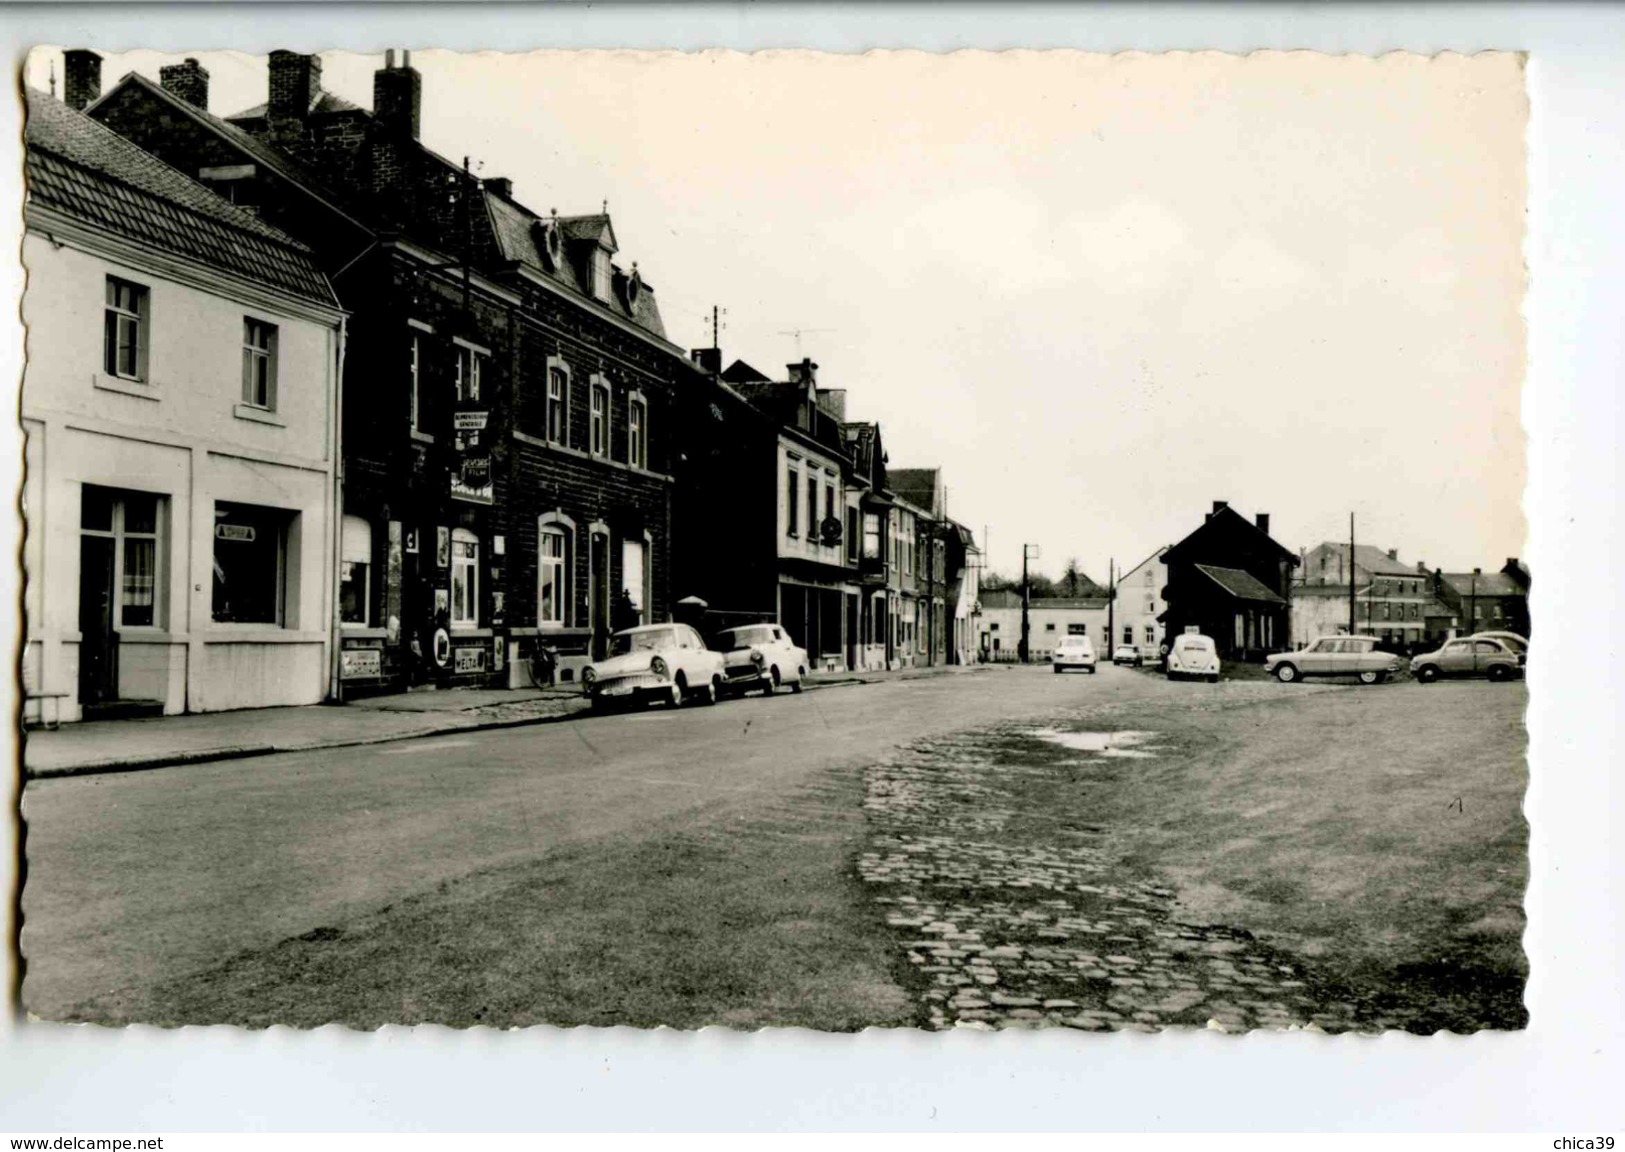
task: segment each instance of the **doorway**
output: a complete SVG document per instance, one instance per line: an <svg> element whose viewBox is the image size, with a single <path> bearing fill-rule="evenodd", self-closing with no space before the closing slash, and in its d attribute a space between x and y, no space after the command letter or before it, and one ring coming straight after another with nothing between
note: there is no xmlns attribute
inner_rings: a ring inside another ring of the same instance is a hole
<svg viewBox="0 0 1625 1152"><path fill-rule="evenodd" d="M118 652L114 613L115 540L109 536L81 535L78 627L81 635L78 676L78 698L81 706L98 704L118 699Z"/></svg>

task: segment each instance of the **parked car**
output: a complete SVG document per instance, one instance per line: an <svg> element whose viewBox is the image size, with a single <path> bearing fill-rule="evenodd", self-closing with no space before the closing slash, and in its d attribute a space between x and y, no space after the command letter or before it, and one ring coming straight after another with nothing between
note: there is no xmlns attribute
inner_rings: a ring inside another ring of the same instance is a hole
<svg viewBox="0 0 1625 1152"><path fill-rule="evenodd" d="M788 684L793 692L800 692L809 667L808 653L794 643L779 625L761 624L735 627L717 632L712 647L724 660L723 687L741 693L759 689L767 696L783 684Z"/></svg>
<svg viewBox="0 0 1625 1152"><path fill-rule="evenodd" d="M1084 635L1067 635L1059 639L1052 654L1052 667L1054 672L1058 674L1070 668L1078 668L1093 674L1097 668L1097 655L1089 638Z"/></svg>
<svg viewBox="0 0 1625 1152"><path fill-rule="evenodd" d="M1120 645L1113 651L1112 660L1115 665L1123 665L1137 667L1141 666L1143 659L1140 649L1132 645Z"/></svg>
<svg viewBox="0 0 1625 1152"><path fill-rule="evenodd" d="M1482 676L1499 683L1524 675L1526 656L1501 640L1479 635L1447 641L1440 649L1414 657L1409 668L1420 683L1427 684L1444 677L1469 677Z"/></svg>
<svg viewBox="0 0 1625 1152"><path fill-rule="evenodd" d="M1399 656L1378 650L1376 636L1345 636L1320 637L1302 650L1270 655L1265 659L1265 669L1283 683L1290 683L1308 676L1330 676L1353 675L1363 684L1377 683L1399 672L1401 667Z"/></svg>
<svg viewBox="0 0 1625 1152"><path fill-rule="evenodd" d="M1210 637L1197 633L1184 633L1175 637L1167 656L1166 679L1172 680L1188 677L1200 677L1216 683L1219 679L1220 663L1215 642Z"/></svg>
<svg viewBox="0 0 1625 1152"><path fill-rule="evenodd" d="M1529 645L1528 639L1516 633L1503 631L1486 631L1473 634L1472 638L1483 637L1500 641L1516 653L1527 656Z"/></svg>
<svg viewBox="0 0 1625 1152"><path fill-rule="evenodd" d="M676 707L690 697L714 705L723 682L724 662L720 655L710 650L692 627L682 624L661 624L635 627L614 633L610 638L608 659L589 664L580 675L584 691L595 708L622 700L658 699Z"/></svg>

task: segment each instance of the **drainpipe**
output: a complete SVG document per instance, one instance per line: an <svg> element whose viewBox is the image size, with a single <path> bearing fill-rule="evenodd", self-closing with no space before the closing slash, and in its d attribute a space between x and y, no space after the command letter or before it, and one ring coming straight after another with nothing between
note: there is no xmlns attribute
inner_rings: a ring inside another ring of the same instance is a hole
<svg viewBox="0 0 1625 1152"><path fill-rule="evenodd" d="M333 377L332 457L333 461L332 520L330 533L332 550L329 577L330 610L329 617L330 647L328 703L342 703L341 676L340 578L342 545L343 501L342 408L343 376L347 337L347 318L341 315L338 325Z"/></svg>

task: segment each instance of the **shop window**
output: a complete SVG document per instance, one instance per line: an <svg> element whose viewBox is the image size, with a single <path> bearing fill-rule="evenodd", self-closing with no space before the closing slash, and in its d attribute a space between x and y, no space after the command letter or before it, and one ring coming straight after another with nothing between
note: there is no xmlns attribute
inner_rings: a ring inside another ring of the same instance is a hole
<svg viewBox="0 0 1625 1152"><path fill-rule="evenodd" d="M283 510L247 504L216 502L214 512L212 619L217 623L283 626L285 618L285 597L288 531L294 515Z"/></svg>
<svg viewBox="0 0 1625 1152"><path fill-rule="evenodd" d="M245 405L270 411L276 408L276 384L277 326L251 317L245 317L242 356L242 401Z"/></svg>
<svg viewBox="0 0 1625 1152"><path fill-rule="evenodd" d="M113 542L113 568L116 584L113 624L115 628L153 627L159 624L157 598L159 553L158 542L162 497L151 494L85 485L81 495L81 529L84 534L111 538Z"/></svg>
<svg viewBox="0 0 1625 1152"><path fill-rule="evenodd" d="M106 281L104 323L104 369L107 375L140 382L147 380L147 350L149 339L149 293L146 287L109 276Z"/></svg>
<svg viewBox="0 0 1625 1152"><path fill-rule="evenodd" d="M478 625L479 588L479 544L477 536L467 529L458 528L453 531L451 543L451 561L450 622L453 628L472 628Z"/></svg>
<svg viewBox="0 0 1625 1152"><path fill-rule="evenodd" d="M371 524L366 520L355 515L345 515L342 522L341 539L339 599L341 625L365 628L370 622L372 557L373 557Z"/></svg>

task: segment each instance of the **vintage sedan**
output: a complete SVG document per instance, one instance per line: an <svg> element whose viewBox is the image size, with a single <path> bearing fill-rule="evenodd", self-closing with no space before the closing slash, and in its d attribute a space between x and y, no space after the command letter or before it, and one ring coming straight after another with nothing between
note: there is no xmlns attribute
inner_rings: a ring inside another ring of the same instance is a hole
<svg viewBox="0 0 1625 1152"><path fill-rule="evenodd" d="M1363 684L1374 684L1400 672L1400 658L1390 653L1378 651L1376 637L1343 635L1318 638L1302 650L1270 655L1265 659L1265 669L1283 683L1292 683L1308 676L1354 676Z"/></svg>
<svg viewBox="0 0 1625 1152"><path fill-rule="evenodd" d="M1139 648L1133 645L1120 645L1113 651L1112 660L1114 665L1140 667L1143 662L1143 657Z"/></svg>
<svg viewBox="0 0 1625 1152"><path fill-rule="evenodd" d="M1175 637L1167 656L1166 679L1171 680L1186 678L1202 678L1214 683L1220 679L1220 663L1215 642L1210 637L1197 633L1184 633Z"/></svg>
<svg viewBox="0 0 1625 1152"><path fill-rule="evenodd" d="M800 692L809 667L808 653L794 643L778 624L760 624L735 627L717 632L712 647L724 660L723 687L741 693L757 689L770 696L780 686L788 684L793 692Z"/></svg>
<svg viewBox="0 0 1625 1152"><path fill-rule="evenodd" d="M1440 649L1414 657L1409 668L1419 683L1427 684L1445 677L1485 677L1493 681L1504 682L1524 675L1526 656L1504 641L1480 635L1447 641Z"/></svg>
<svg viewBox="0 0 1625 1152"><path fill-rule="evenodd" d="M616 702L656 699L677 707L686 699L696 699L705 704L715 704L723 682L724 662L720 655L710 650L692 627L682 624L661 624L635 627L611 635L608 658L589 664L581 673L582 688L594 707L604 707Z"/></svg>
<svg viewBox="0 0 1625 1152"><path fill-rule="evenodd" d="M1080 669L1092 674L1097 671L1097 655L1090 639L1085 635L1067 635L1059 639L1052 653L1052 665L1054 672L1058 674L1073 668Z"/></svg>

